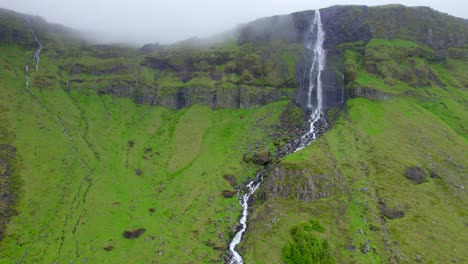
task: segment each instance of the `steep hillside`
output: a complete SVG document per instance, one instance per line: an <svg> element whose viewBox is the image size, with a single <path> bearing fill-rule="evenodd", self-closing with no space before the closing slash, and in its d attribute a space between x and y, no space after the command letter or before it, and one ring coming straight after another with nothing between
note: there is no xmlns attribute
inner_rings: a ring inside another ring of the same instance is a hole
<svg viewBox="0 0 468 264"><path fill-rule="evenodd" d="M309 11L260 19L242 26L223 40L190 40L172 45L146 45L139 49L120 45L96 45L88 43L65 27L49 24L43 19L0 9L0 220L0 263L221 263L227 261L227 248L238 228L241 209L236 195L247 191L245 183L263 169L264 180L253 197L245 235L238 248L246 263L303 263L312 260L327 263L463 263L467 261L466 198L468 147L468 77L468 28L465 21L424 7L410 8L398 5L380 7L336 6L320 10L324 32L325 67L320 75L312 73L314 56L310 44L319 37L312 28L317 12ZM294 149L290 146L307 131L310 112L311 83L319 78L323 84L323 110L326 116L320 120L318 139L303 149L285 156Z"/></svg>

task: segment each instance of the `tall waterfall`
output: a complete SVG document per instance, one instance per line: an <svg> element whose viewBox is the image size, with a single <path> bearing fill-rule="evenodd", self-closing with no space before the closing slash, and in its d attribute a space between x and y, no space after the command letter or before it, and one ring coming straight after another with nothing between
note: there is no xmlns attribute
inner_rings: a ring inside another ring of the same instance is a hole
<svg viewBox="0 0 468 264"><path fill-rule="evenodd" d="M310 29L311 36L306 44L306 47L312 55L312 62L309 73L309 84L307 96L307 108L311 113L308 121L310 126L308 132L299 139L297 141L297 148L293 151L295 152L304 148L318 137L318 126L320 121L324 119L323 108L323 91L321 75L325 67L326 53L323 47L325 36L321 20L320 11L316 9L313 22Z"/></svg>
<svg viewBox="0 0 468 264"><path fill-rule="evenodd" d="M309 84L307 96L307 108L311 113L308 121L310 125L309 131L306 134L295 140L288 146L283 147L291 150L279 151L285 155L303 149L317 138L320 121L324 120L323 107L323 96L321 74L325 67L326 52L323 48L323 44L325 36L323 29L319 10L316 10L313 21L311 24L310 32L312 37L306 42L306 47L312 55L312 62L309 73ZM248 191L242 195L238 194L239 202L243 209L240 221L240 227L230 244L228 251L230 258L227 262L229 264L243 264L243 258L235 249L237 245L241 242L242 237L247 227L248 208L250 199L263 181L263 170L258 172L255 179L247 183Z"/></svg>

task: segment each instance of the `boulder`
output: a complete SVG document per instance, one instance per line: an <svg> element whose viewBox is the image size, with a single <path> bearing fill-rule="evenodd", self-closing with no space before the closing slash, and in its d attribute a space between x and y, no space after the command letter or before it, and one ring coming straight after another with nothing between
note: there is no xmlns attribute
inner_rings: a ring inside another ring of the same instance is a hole
<svg viewBox="0 0 468 264"><path fill-rule="evenodd" d="M139 237L146 231L145 228L137 228L139 229L131 230L127 230L123 232L123 236L128 239L135 239Z"/></svg>
<svg viewBox="0 0 468 264"><path fill-rule="evenodd" d="M255 164L261 165L265 165L271 162L271 158L269 150L266 148L258 150L253 156L252 159Z"/></svg>
<svg viewBox="0 0 468 264"><path fill-rule="evenodd" d="M420 184L424 182L427 177L425 170L419 167L411 167L406 170L405 175L407 179L417 184Z"/></svg>

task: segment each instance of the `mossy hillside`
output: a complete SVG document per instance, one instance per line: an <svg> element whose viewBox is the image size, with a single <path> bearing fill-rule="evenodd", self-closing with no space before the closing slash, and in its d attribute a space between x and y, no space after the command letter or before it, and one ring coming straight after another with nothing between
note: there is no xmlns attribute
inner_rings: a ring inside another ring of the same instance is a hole
<svg viewBox="0 0 468 264"><path fill-rule="evenodd" d="M387 39L404 39L418 43L423 43L432 47L439 48L447 48L450 46L460 46L466 44L466 34L468 31L463 19L456 18L447 14L441 13L428 7L406 7L402 5L384 5L382 6L370 7L368 13L366 22L373 28L373 37Z"/></svg>
<svg viewBox="0 0 468 264"><path fill-rule="evenodd" d="M426 47L418 45L412 42L401 40L395 40L391 41L379 39L373 39L363 47L359 43L343 45L344 52L344 71L348 91L354 96L361 96L357 91L361 89L369 90L381 97L409 95L417 99L420 104L438 116L458 133L466 138L467 132L464 122L468 116L464 108L467 98L466 84L468 80L462 72L466 71L466 57L460 56L455 56L448 50L436 51ZM463 52L464 48L457 48L458 53Z"/></svg>
<svg viewBox="0 0 468 264"><path fill-rule="evenodd" d="M414 99L403 98L384 101L371 101L367 99L349 99L345 111L331 130L304 150L288 156L281 162L282 166L302 167L307 170L320 170L325 167L335 168L325 170L330 182L342 184L344 188L330 197L304 202L293 199L273 199L257 205L250 222L250 230L242 247L246 261L254 263L271 263L281 261L281 251L292 227L311 218L317 219L326 228L323 236L330 244L333 254L339 262L373 263L383 261L413 261L419 258L428 262L442 262L448 259L460 261L468 257L458 249L465 242L464 211L466 207L464 190L459 187L467 184L464 175L466 155L466 139L459 135L431 112L419 105ZM404 175L406 168L418 166L438 174L440 179L432 178L420 185L416 185L406 179ZM383 217L379 209L379 202L383 202L390 208L403 208L406 214L403 218L391 220ZM363 253L361 248L369 241L369 252Z"/></svg>
<svg viewBox="0 0 468 264"><path fill-rule="evenodd" d="M223 190L234 190L222 176L228 174L235 175L239 183L254 175L259 166L242 162L242 155L265 147L274 148L271 135L287 102L280 102L255 109L228 109L214 111L205 106L193 106L180 111L146 105L138 105L130 100L106 95L88 94L72 89L67 92L63 79L45 88L34 87L35 78L50 74L57 79L63 76L47 51L42 55L38 73L33 74L30 89L25 88L24 65L29 62L31 51L9 46L2 46L2 63L11 70L1 72L2 106L8 110L1 125L5 142L16 146L18 159L17 178L21 183L16 209L19 214L11 219L1 244L0 262L7 263L20 260L24 263L82 261L124 263L128 262L143 263L150 261L173 262L221 262L231 235L231 229L238 220L240 209L236 197L223 198ZM145 228L145 233L134 241L122 237L124 231ZM110 246L114 247L110 252L103 249Z"/></svg>
<svg viewBox="0 0 468 264"><path fill-rule="evenodd" d="M458 246L465 243L463 222L466 216L463 212L466 207L464 187L466 183L465 173L466 163L466 101L465 76L461 74L466 68L465 57L451 55L445 51L435 51L408 41L397 40L391 41L378 39L368 42L351 43L340 46L344 49L344 72L349 92L357 87L365 87L373 91L374 96L357 95L364 98L350 99L329 132L305 149L288 156L276 166L263 186L258 193L260 199L271 198L265 202L257 204L250 223L251 229L241 247L245 255L245 259L254 263L272 263L281 261L281 249L285 247L284 239L290 239L289 229L311 218L318 219L325 227L323 238L327 239L338 262L369 263L403 261L443 262L449 259L453 261L463 261L467 256L459 251ZM411 66L413 71L426 70L436 77L435 81L422 78L423 86L417 85L402 77L410 68L405 68L411 60L418 62ZM404 178L405 171L411 167L422 167L426 174L434 175L419 186ZM327 189L330 195L310 201L302 198ZM271 191L280 193L288 186L293 186L290 196L272 195ZM390 71L375 71L381 67L387 67L392 64L399 65ZM376 68L366 68L370 61ZM311 181L314 189L305 188ZM390 212L398 212L397 220ZM463 53L463 48L458 48L457 53Z"/></svg>
<svg viewBox="0 0 468 264"><path fill-rule="evenodd" d="M136 102L178 108L198 103L209 105L215 108L251 108L287 98L292 98L295 86L296 66L302 51L302 47L279 42L257 46L250 44L233 44L228 42L210 47L164 46L149 53L123 47L95 46L76 43L68 47L55 42L45 46L43 53L54 62L50 65L57 68L52 69L58 76L42 71L35 80L38 87L49 87L55 82L61 82L60 85L65 86L67 81L75 89L87 94L111 94L132 99Z"/></svg>

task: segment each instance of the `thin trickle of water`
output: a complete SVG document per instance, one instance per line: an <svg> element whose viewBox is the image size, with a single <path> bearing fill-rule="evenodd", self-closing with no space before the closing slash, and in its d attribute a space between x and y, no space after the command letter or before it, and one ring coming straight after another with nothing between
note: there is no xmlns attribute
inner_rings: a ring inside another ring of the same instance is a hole
<svg viewBox="0 0 468 264"><path fill-rule="evenodd" d="M304 148L312 142L318 137L318 125L324 116L322 111L323 105L323 96L321 74L325 67L326 52L323 48L323 44L325 36L323 29L319 10L316 10L311 28L311 34L316 37L310 39L306 46L311 52L313 57L309 75L309 85L307 107L311 112L310 117L308 121L310 125L309 131L304 135L293 142L294 147L293 151L286 152L286 154L300 150ZM247 184L248 191L244 195L238 194L239 202L243 208L240 223L241 228L237 232L229 246L229 251L230 259L226 262L229 264L243 264L243 258L235 249L237 245L241 242L242 237L247 227L248 208L250 199L263 181L263 170L257 173L256 178ZM314 94L315 89L317 105L313 105L312 95Z"/></svg>
<svg viewBox="0 0 468 264"><path fill-rule="evenodd" d="M33 29L29 18L28 17L27 21L31 32L33 36L35 41L38 45L38 49L35 52L34 57L36 62L35 69L36 73L39 69L40 55L41 51L43 48L43 46L38 37Z"/></svg>

